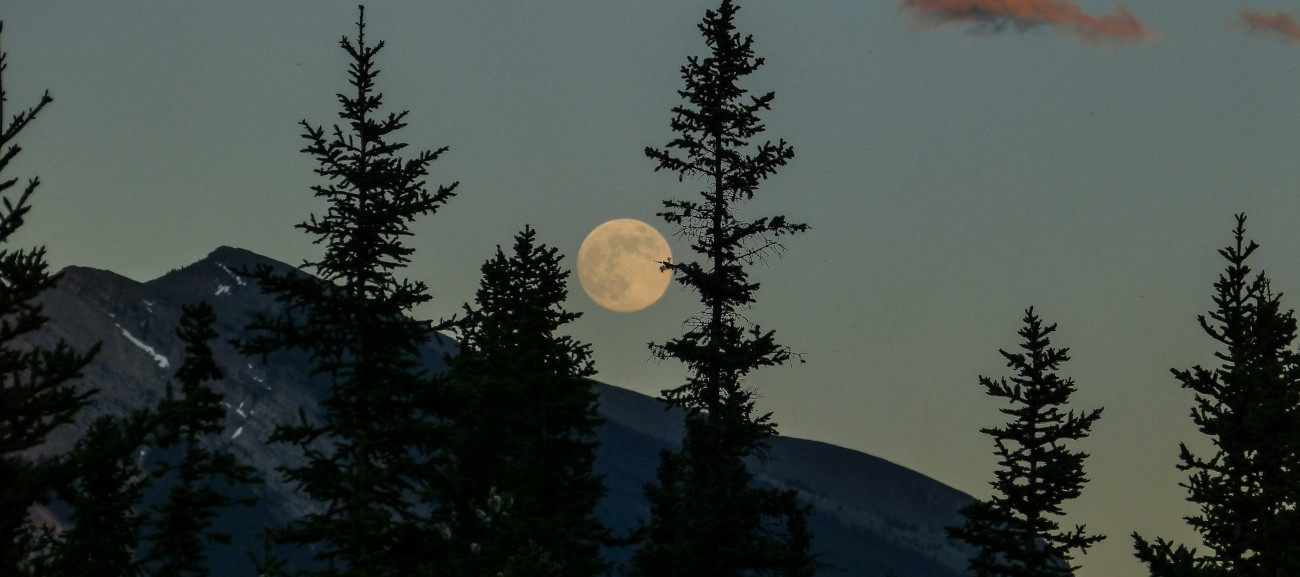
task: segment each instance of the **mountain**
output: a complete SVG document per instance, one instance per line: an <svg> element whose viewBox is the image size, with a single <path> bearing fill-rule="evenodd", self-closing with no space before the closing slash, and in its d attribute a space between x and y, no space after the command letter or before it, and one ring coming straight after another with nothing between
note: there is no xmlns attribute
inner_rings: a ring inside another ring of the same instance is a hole
<svg viewBox="0 0 1300 577"><path fill-rule="evenodd" d="M314 506L276 476L276 466L294 463L298 457L288 446L265 443L276 424L296 420L299 409L314 415L326 383L308 377L306 358L284 354L266 360L241 356L231 345L255 310L274 310L278 305L238 272L263 264L285 272L293 267L244 250L222 246L200 261L142 284L108 271L79 267L67 267L57 288L42 298L51 321L35 341L48 344L61 337L82 351L100 342L102 349L81 383L98 391L76 425L60 428L32 457L67 451L94 417L105 413L120 414L138 407L155 405L183 357L183 346L174 334L183 305L206 299L215 309L222 338L212 346L226 378L213 386L224 395L228 410L225 432L213 444L228 447L267 476L268 482L257 490L261 499L256 507L233 511L220 520L221 526L237 536L231 551L213 556L215 575L241 575L250 573L243 551L261 550L257 528L282 524ZM818 575L883 575L890 570L901 577L956 577L963 574L968 551L945 538L942 528L960 521L957 511L973 498L932 479L868 454L814 441L779 436L772 442L768 459L751 463L759 482L797 490L813 508L810 522L816 536L815 549L826 566ZM596 466L605 475L608 494L598 509L602 520L619 530L628 530L649 512L641 488L653 478L660 451L679 442L682 416L651 397L606 384L597 384L601 413L607 420L598 433L601 443ZM432 371L445 369L444 355L454 350L455 342L443 338L427 345L424 358ZM610 555L619 559L627 553L615 551Z"/></svg>

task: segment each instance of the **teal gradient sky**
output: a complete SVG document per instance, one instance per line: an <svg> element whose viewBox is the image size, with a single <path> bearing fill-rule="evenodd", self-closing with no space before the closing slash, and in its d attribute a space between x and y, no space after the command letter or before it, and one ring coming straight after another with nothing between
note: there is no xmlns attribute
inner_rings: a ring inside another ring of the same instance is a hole
<svg viewBox="0 0 1300 577"><path fill-rule="evenodd" d="M1127 7L1152 34L1141 42L1090 40L1064 26L933 26L886 0L743 1L738 24L768 63L747 82L752 90L777 92L766 135L792 142L798 156L762 188L742 215L785 214L814 228L789 242L787 256L753 272L763 286L750 317L806 357L806 364L761 372L752 380L784 434L826 441L881 456L983 498L994 467L991 442L977 429L1002 423L998 402L984 395L976 377L1007 375L998 348L1013 349L1026 306L1061 326L1053 342L1073 352L1062 373L1077 380L1076 408L1106 407L1085 449L1091 481L1067 518L1111 537L1083 559L1082 577L1142 576L1129 533L1196 542L1180 518L1192 513L1174 467L1179 441L1206 448L1187 417L1192 395L1178 388L1168 369L1213 364L1214 345L1194 320L1207 309L1236 211L1249 213L1248 233L1263 246L1253 260L1287 296L1300 293L1300 113L1300 48L1278 34L1252 34L1236 21L1240 11L1288 8L1281 0L1144 2ZM243 247L293 264L320 254L294 225L321 208L307 188L318 182L296 123L333 124L348 62L336 42L354 32L355 2L54 2L19 0L4 5L3 49L9 53L7 116L48 88L56 100L20 138L24 151L6 177L40 176L43 183L19 245L46 244L53 264L104 267L143 281L199 259L221 244ZM367 9L370 38L386 40L379 86L391 108L411 110L402 138L416 148L452 148L432 168L432 183L461 182L457 199L418 225L411 278L429 282L435 301L417 312L428 319L451 315L473 296L482 262L528 223L573 261L584 235L606 219L637 218L673 233L655 214L663 198L694 195L693 184L655 171L642 150L667 143L684 58L705 50L695 26L712 1L417 1L373 3ZM569 308L587 313L571 331L594 346L601 380L651 394L681 382L683 367L650 361L645 343L673 338L697 305L674 284L661 303L626 315L602 310L585 296L573 276ZM1116 13L1117 3L1077 0L1087 15ZM669 237L675 255L686 254L687 242Z"/></svg>

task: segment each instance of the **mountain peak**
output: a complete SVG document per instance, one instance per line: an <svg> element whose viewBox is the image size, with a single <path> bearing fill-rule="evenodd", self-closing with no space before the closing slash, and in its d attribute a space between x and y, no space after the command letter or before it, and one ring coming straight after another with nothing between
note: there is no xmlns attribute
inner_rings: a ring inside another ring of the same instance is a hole
<svg viewBox="0 0 1300 577"><path fill-rule="evenodd" d="M147 287L180 302L194 302L201 299L212 300L243 292L261 293L255 288L255 282L244 274L265 266L280 274L296 270L292 266L245 249L222 245L200 260L172 271L142 284Z"/></svg>
<svg viewBox="0 0 1300 577"><path fill-rule="evenodd" d="M138 285L138 282L109 270L100 269L89 267L72 265L64 268L58 272L62 277L57 285L60 290L82 292L88 288L107 285Z"/></svg>

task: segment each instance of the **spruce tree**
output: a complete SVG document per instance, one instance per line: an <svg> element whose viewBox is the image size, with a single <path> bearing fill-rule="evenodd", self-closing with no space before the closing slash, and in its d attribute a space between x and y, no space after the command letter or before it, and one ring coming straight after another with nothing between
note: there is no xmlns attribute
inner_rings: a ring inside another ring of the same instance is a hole
<svg viewBox="0 0 1300 577"><path fill-rule="evenodd" d="M965 523L947 529L948 535L972 545L978 553L968 562L971 572L978 577L1063 577L1073 575L1078 566L1072 564L1074 550L1084 552L1104 536L1086 534L1082 524L1071 530L1061 530L1058 518L1063 515L1062 503L1079 496L1087 480L1082 465L1088 454L1068 449L1067 442L1086 438L1103 409L1080 413L1062 410L1076 388L1072 379L1060 377L1056 372L1069 358L1067 349L1052 348L1049 336L1056 330L1056 325L1046 326L1030 307L1023 318L1021 354L998 350L1016 374L1010 380L979 377L979 382L989 395L1005 400L1010 406L999 410L1012 419L1005 426L980 429L994 440L999 469L995 472L994 495L988 500L976 501L961 510Z"/></svg>
<svg viewBox="0 0 1300 577"><path fill-rule="evenodd" d="M54 577L79 577L87 575L110 577L132 577L144 574L137 553L144 516L139 506L148 480L142 468L142 450L154 426L154 416L149 410L138 410L124 417L105 415L94 420L69 456L76 475L68 487L60 491L60 497L69 506L71 526L54 545L51 566Z"/></svg>
<svg viewBox="0 0 1300 577"><path fill-rule="evenodd" d="M153 577L200 577L208 575L209 547L215 544L230 544L231 534L213 530L213 523L223 509L238 505L252 505L254 497L233 498L227 492L259 481L254 469L242 463L228 450L210 448L205 442L220 434L226 414L222 395L208 384L223 379L223 374L213 358L209 343L218 336L213 327L216 318L212 307L204 301L184 307L177 335L185 345L186 357L175 376L180 391L170 382L157 410L156 427L152 445L169 456L153 469L153 483L170 483L165 502L153 507L153 516L146 524L144 535L146 547L143 562Z"/></svg>
<svg viewBox="0 0 1300 577"><path fill-rule="evenodd" d="M1213 455L1206 459L1180 443L1179 469L1190 472L1187 484L1188 500L1198 505L1200 513L1186 519L1211 551L1199 556L1196 550L1158 538L1153 543L1134 533L1136 556L1148 565L1152 576L1228 576L1271 577L1300 574L1300 458L1300 358L1293 347L1297 324L1292 310L1281 310L1281 293L1275 293L1263 272L1253 277L1246 261L1260 246L1245 239L1245 214L1238 214L1233 243L1219 251L1229 264L1214 286L1216 309L1197 318L1202 330L1223 347L1215 355L1221 363L1215 368L1170 369L1182 386L1195 392L1191 420L1213 441Z"/></svg>
<svg viewBox="0 0 1300 577"><path fill-rule="evenodd" d="M789 348L776 343L774 333L750 324L741 312L753 306L759 284L750 280L746 266L782 253L781 237L808 229L781 216L742 220L735 209L753 198L759 185L795 155L784 139L751 147L750 142L765 129L757 114L770 108L774 93L751 97L738 83L764 63L752 51L752 38L735 32L736 5L724 0L717 10L708 10L699 28L711 53L703 58L691 56L681 70L686 89L678 92L686 102L674 108L671 127L678 135L663 149L647 148L646 153L661 169L676 172L680 181L704 182L698 199L666 199L661 216L690 240L699 260L663 264L681 283L698 294L704 309L688 320L684 335L652 348L655 356L680 360L691 373L683 385L663 392L664 400L686 410L686 430L680 451L663 453L656 482L647 487L652 516L642 530L644 542L632 559L634 572L647 576L811 575L815 569L806 519L807 508L799 503L795 492L755 487L745 459L763 455L768 440L777 434L769 414L755 413L754 394L744 380L755 369L783 364L794 358Z"/></svg>
<svg viewBox="0 0 1300 577"><path fill-rule="evenodd" d="M528 227L516 236L510 257L500 249L484 266L474 308L467 304L458 326L460 348L446 380L457 411L453 420L456 433L446 474L451 478L447 507L455 575L493 577L497 575L588 577L604 573L607 568L599 547L612 539L593 511L604 494L603 478L592 471L596 446L595 431L600 422L590 376L595 374L590 347L558 332L582 315L564 310L569 272L561 268L558 250L536 242L536 231Z"/></svg>
<svg viewBox="0 0 1300 577"><path fill-rule="evenodd" d="M92 393L78 390L74 382L94 356L98 347L85 352L76 351L61 339L53 347L37 347L25 340L42 329L47 321L38 298L57 283L61 275L50 273L43 247L13 250L8 245L31 209L31 199L40 183L38 178L29 179L20 189L15 189L19 179L0 176L0 479L0 560L0 575L19 575L31 572L43 547L42 532L29 516L30 506L45 502L66 478L66 468L58 458L34 462L23 453L42 444L53 430L72 421ZM8 116L3 80L6 54L0 50L0 175L21 150L15 138L53 100L46 91L36 105Z"/></svg>
<svg viewBox="0 0 1300 577"><path fill-rule="evenodd" d="M393 139L407 112L382 114L383 97L376 90L376 57L385 43L367 44L363 9L355 42L345 37L340 44L350 58L349 75L353 93L338 95L344 126L335 125L330 133L303 120L308 153L321 164L316 172L327 181L311 189L329 204L326 214L297 225L325 247L325 256L302 267L316 276L300 274L277 275L264 268L253 275L284 306L281 314L260 316L250 327L254 335L241 344L244 352L265 354L289 350L303 351L310 357L313 373L329 380L319 419L302 414L298 423L277 426L271 441L299 445L307 462L284 470L287 479L322 507L279 532L279 542L310 547L323 575L408 575L427 562L427 506L417 500L425 461L433 451L431 379L425 373L419 347L433 337L432 323L410 319L412 308L429 300L426 284L398 278L397 273L407 264L414 250L404 243L414 219L433 213L453 196L454 184L430 191L425 184L429 166L446 148L399 157L406 145Z"/></svg>

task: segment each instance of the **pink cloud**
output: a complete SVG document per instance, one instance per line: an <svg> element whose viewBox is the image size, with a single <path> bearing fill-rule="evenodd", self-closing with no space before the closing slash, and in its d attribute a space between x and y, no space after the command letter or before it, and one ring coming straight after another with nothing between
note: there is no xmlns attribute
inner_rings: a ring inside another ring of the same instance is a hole
<svg viewBox="0 0 1300 577"><path fill-rule="evenodd" d="M1279 34L1292 43L1300 43L1300 24L1287 12L1280 10L1271 13L1243 10L1235 23L1243 26L1253 32L1264 34Z"/></svg>
<svg viewBox="0 0 1300 577"><path fill-rule="evenodd" d="M899 12L909 12L924 23L935 27L953 24L972 24L978 32L999 32L1011 26L1021 30L1041 26L1054 26L1069 30L1089 42L1112 40L1136 42L1148 39L1153 34L1131 12L1121 5L1114 13L1092 16L1070 0L900 0Z"/></svg>

